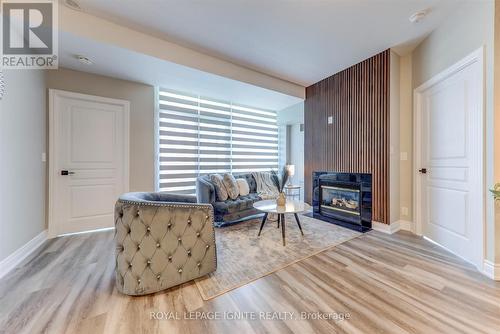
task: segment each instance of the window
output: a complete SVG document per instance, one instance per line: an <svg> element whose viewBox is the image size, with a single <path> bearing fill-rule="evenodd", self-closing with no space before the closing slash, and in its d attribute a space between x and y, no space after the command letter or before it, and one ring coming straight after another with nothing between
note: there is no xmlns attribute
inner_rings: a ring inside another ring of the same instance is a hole
<svg viewBox="0 0 500 334"><path fill-rule="evenodd" d="M159 102L159 168L158 187L160 191L176 193L195 194L196 190L196 177L206 174L228 172L232 173L256 171L266 171L278 168L278 130L276 112L241 106L237 105L160 89L158 94Z"/></svg>

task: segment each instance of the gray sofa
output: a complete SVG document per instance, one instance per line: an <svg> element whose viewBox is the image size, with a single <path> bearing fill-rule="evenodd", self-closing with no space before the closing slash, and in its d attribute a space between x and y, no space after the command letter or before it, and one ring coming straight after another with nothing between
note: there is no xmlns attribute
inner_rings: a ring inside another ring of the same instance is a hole
<svg viewBox="0 0 500 334"><path fill-rule="evenodd" d="M215 193L215 189L208 175L198 177L196 187L197 197L198 203L208 203L212 205L214 209L214 224L218 227L238 222L255 216L262 215L261 212L253 208L253 203L262 199L256 194L257 186L254 177L249 173L243 174L233 174L235 178L245 178L249 185L250 193L246 196L240 196L235 200L218 201Z"/></svg>
<svg viewBox="0 0 500 334"><path fill-rule="evenodd" d="M115 210L116 288L121 292L128 295L142 295L158 292L205 275L217 269L215 237L213 223L213 209L211 205L203 204L196 204L196 196L166 194L160 193L128 193L121 196L116 203Z"/></svg>

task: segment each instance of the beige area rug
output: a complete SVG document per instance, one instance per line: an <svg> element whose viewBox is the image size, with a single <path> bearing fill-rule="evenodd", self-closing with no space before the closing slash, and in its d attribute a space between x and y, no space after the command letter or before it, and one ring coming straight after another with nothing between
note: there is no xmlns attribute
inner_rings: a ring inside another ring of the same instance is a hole
<svg viewBox="0 0 500 334"><path fill-rule="evenodd" d="M299 261L314 255L360 235L361 233L305 216L299 215L304 234L303 238L301 235L293 215L286 215L286 246L282 246L281 228L277 229L277 222L267 221L260 237L257 236L261 221L256 219L230 226L216 229L217 260L218 264L217 271L195 281L204 301L208 300L256 280Z"/></svg>

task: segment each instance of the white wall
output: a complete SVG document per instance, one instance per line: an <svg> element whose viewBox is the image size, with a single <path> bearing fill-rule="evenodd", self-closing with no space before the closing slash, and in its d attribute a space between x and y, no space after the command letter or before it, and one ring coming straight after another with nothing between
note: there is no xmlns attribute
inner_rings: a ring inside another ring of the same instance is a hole
<svg viewBox="0 0 500 334"><path fill-rule="evenodd" d="M412 214L413 206L413 195L412 191L413 187L413 124L412 63L412 56L409 54L400 58L399 81L400 85L399 106L399 134L400 138L399 147L400 154L404 156L400 159L399 172L400 176L399 203L401 209L400 214L400 220L406 221L411 223L413 218Z"/></svg>
<svg viewBox="0 0 500 334"><path fill-rule="evenodd" d="M304 130L300 131L300 125L304 123L304 102L299 103L289 107L278 112L278 117L277 119L280 131L280 168L286 164L287 162L295 165L295 174L292 178L292 184L301 185L301 199L303 199L304 193ZM286 152L290 152L287 156Z"/></svg>
<svg viewBox="0 0 500 334"><path fill-rule="evenodd" d="M493 0L465 2L454 12L415 49L412 54L412 64L413 88L415 88L479 48L484 46L485 64L485 73L486 157L486 186L484 191L487 201L486 220L486 258L491 261L495 261L495 248L496 246L497 262L500 258L500 239L495 243L495 223L498 230L500 221L495 222L494 203L486 188L492 186L500 177L500 166L494 166L494 148L495 144L494 137L495 130L494 125L493 91L494 47L494 24L495 4ZM495 168L498 173L495 178Z"/></svg>
<svg viewBox="0 0 500 334"><path fill-rule="evenodd" d="M0 261L45 230L46 164L42 162L42 153L46 151L46 113L45 72L40 70L4 70L6 92L0 103L0 249Z"/></svg>
<svg viewBox="0 0 500 334"><path fill-rule="evenodd" d="M390 209L389 222L392 223L398 221L400 217L400 128L399 124L400 120L400 56L391 50L390 55L390 153L389 162L390 166L389 170L390 174L389 191Z"/></svg>

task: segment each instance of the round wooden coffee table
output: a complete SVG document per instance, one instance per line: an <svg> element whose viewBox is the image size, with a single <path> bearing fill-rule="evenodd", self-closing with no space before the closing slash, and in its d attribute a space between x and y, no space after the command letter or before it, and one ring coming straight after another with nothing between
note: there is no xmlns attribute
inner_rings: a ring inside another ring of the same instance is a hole
<svg viewBox="0 0 500 334"><path fill-rule="evenodd" d="M277 206L276 200L262 200L254 203L253 206L256 209L265 213L259 230L258 236L260 236L262 230L266 222L269 213L274 213L278 215L278 229L281 225L283 243L284 247L286 245L285 236L285 214L294 214L296 221L302 235L303 233L299 218L298 217L298 213L306 211L310 209L310 205L304 202L299 201L295 200L287 200L285 206Z"/></svg>

